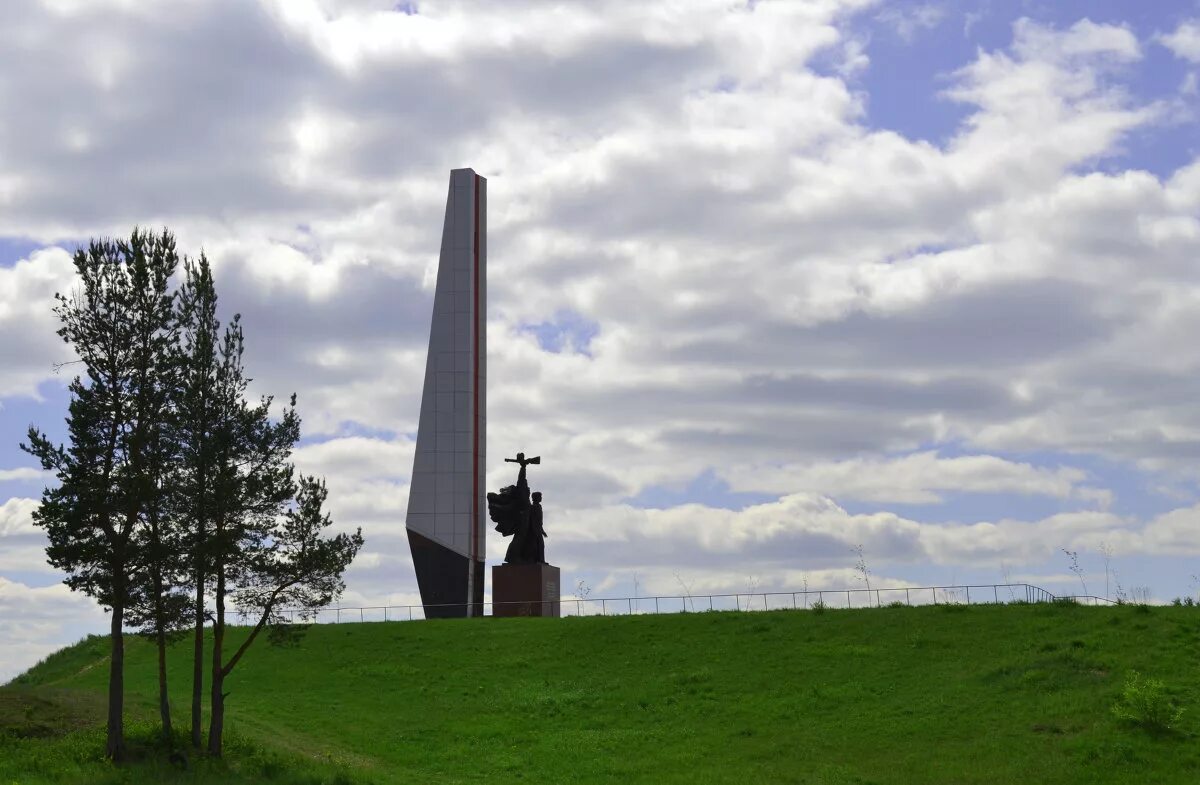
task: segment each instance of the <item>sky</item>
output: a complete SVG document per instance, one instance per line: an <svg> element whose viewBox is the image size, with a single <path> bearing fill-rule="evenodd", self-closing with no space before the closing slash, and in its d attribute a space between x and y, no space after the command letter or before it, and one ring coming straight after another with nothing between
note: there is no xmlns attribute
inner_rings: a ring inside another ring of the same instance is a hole
<svg viewBox="0 0 1200 785"><path fill-rule="evenodd" d="M569 594L583 582L593 597L863 587L857 546L874 587L1027 581L1057 593L1195 595L1200 587L1200 5L1194 0L930 0L733 0L549 2L318 0L8 0L0 5L0 682L62 645L107 628L103 611L44 563L44 537L30 518L48 478L18 446L31 423L62 439L72 354L54 334L53 293L72 289L71 253L89 238L127 235L134 226L171 228L182 252L212 260L224 319L242 313L253 395L297 396L304 423L297 468L326 476L336 529L362 528L367 543L348 573L343 606L419 603L403 526L449 169L469 166L489 179L488 487L512 483L506 455L541 454L530 483L543 491L548 554ZM502 561L506 541L489 533L488 564Z"/></svg>

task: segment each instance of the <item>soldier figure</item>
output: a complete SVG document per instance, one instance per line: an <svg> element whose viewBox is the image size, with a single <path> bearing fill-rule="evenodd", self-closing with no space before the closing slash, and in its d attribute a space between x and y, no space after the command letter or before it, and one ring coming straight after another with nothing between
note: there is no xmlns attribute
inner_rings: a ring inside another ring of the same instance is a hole
<svg viewBox="0 0 1200 785"><path fill-rule="evenodd" d="M525 552L528 562L545 564L545 544L544 539L547 535L543 527L543 518L541 502L542 492L532 492L532 504L529 519L527 540L528 546Z"/></svg>

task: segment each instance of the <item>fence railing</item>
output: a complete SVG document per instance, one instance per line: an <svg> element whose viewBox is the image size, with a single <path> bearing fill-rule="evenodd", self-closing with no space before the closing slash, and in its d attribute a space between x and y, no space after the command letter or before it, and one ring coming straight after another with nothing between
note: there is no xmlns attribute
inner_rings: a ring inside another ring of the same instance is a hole
<svg viewBox="0 0 1200 785"><path fill-rule="evenodd" d="M1038 603L1060 601L1089 605L1118 604L1113 600L1092 595L1055 595L1040 587L1025 583L1009 584L983 584L886 588L866 588L780 592L752 592L698 595L694 594L607 598L573 597L543 602L540 616L563 616L629 615L719 611L810 610L814 608L847 609L907 605ZM280 612L289 620L325 623L422 620L430 617L464 616L465 604L393 605L325 608L307 612L289 609ZM536 602L521 601L510 603L489 602L474 605L478 615L539 615L531 611ZM249 618L235 612L243 621Z"/></svg>

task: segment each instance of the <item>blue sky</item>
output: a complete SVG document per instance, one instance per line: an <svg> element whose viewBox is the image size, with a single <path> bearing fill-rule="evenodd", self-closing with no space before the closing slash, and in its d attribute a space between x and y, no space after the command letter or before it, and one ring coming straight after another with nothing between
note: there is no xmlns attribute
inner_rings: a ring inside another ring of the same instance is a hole
<svg viewBox="0 0 1200 785"><path fill-rule="evenodd" d="M488 487L512 482L502 458L521 450L545 457L531 479L546 495L548 554L570 587L584 579L598 595L672 593L686 580L695 593L858 586L854 548L861 544L877 586L1022 579L1062 592L1079 589L1062 549L1077 551L1090 591L1103 591L1105 544L1123 587L1147 586L1159 601L1194 592L1200 554L1200 350L1194 342L1200 293L1200 4L1193 2L785 2L587 3L547 11L545 2L400 4L383 0L182 0L170 10L110 0L5 6L0 13L0 374L0 679L105 622L91 600L71 595L41 557L44 540L29 519L45 480L16 446L31 423L61 437L70 354L53 333L52 294L70 289L75 244L142 226L170 226L184 252L213 260L223 318L242 313L254 394L297 395L305 429L296 464L327 477L336 525L363 528L368 544L348 575L347 605L417 601L403 526L448 169L469 165L489 179ZM46 40L81 56L46 69ZM496 534L487 545L495 563L506 545Z"/></svg>
<svg viewBox="0 0 1200 785"><path fill-rule="evenodd" d="M866 15L857 27L869 40L869 52L873 60L887 67L867 69L857 83L867 96L867 121L873 128L894 130L910 138L944 144L953 138L972 109L942 96L954 72L971 59L978 49L1003 50L1011 41L1014 16L1023 16L1048 26L1067 28L1081 19L1127 28L1145 43L1142 60L1122 70L1118 78L1141 100L1172 101L1195 66L1173 55L1166 47L1152 42L1158 34L1169 33L1198 12L1193 2L1130 2L1126 0L1033 2L993 2L971 3L914 3L884 7L879 13ZM1101 165L1107 169L1124 168L1146 169L1162 178L1193 160L1200 149L1200 118L1193 113L1176 121L1148 128L1133 135ZM897 20L908 19L911 29Z"/></svg>

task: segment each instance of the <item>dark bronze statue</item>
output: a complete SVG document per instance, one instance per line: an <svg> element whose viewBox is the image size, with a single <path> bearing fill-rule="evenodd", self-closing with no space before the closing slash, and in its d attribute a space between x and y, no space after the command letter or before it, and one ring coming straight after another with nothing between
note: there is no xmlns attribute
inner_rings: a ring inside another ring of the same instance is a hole
<svg viewBox="0 0 1200 785"><path fill-rule="evenodd" d="M524 453L518 453L515 459L504 460L520 464L517 485L503 487L500 492L487 494L489 516L496 525L496 530L505 536L513 536L506 553L505 562L512 564L532 564L545 563L544 539L547 535L544 530L541 503L542 494L536 491L532 495L532 501L525 471L528 464L540 464L540 456L526 459Z"/></svg>

